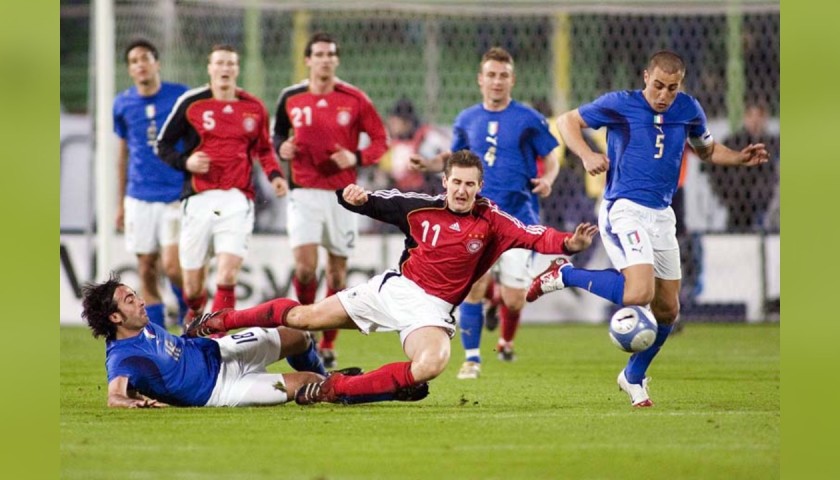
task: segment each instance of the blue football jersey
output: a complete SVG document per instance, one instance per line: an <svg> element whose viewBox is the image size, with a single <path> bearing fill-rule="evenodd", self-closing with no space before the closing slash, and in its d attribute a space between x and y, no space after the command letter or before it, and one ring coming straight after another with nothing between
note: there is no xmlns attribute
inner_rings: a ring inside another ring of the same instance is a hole
<svg viewBox="0 0 840 480"><path fill-rule="evenodd" d="M183 186L184 174L165 163L154 153L154 146L159 131L177 100L188 89L185 85L163 82L159 91L153 96L141 96L134 85L119 94L115 99L113 107L114 132L127 143L129 154L126 193L130 197L149 202L169 202L178 200Z"/></svg>
<svg viewBox="0 0 840 480"><path fill-rule="evenodd" d="M580 115L589 127L596 129L607 126L607 155L610 161L604 198L611 201L622 197L651 208L660 209L667 208L677 187L683 152L687 141L695 145L710 145L713 140L708 128L705 113L697 100L680 91L669 109L662 114L653 110L645 99L641 90L610 92L579 108Z"/></svg>
<svg viewBox="0 0 840 480"><path fill-rule="evenodd" d="M115 340L106 342L106 369L109 383L116 377L124 376L128 378L130 388L136 389L142 394L171 405L186 406L202 406L206 404L215 386L221 363L220 349L216 341L203 338L189 338L176 336L169 333L162 327L149 323L140 334L132 338Z"/></svg>
<svg viewBox="0 0 840 480"><path fill-rule="evenodd" d="M537 157L544 157L558 146L558 141L550 132L545 118L535 110L515 101L511 101L507 108L499 112L487 111L481 103L465 109L457 117L453 126L452 152L468 148L484 161L484 184L481 194L498 204L500 208L527 225L539 223L539 201L537 196L531 193L533 186L529 180L537 177Z"/></svg>

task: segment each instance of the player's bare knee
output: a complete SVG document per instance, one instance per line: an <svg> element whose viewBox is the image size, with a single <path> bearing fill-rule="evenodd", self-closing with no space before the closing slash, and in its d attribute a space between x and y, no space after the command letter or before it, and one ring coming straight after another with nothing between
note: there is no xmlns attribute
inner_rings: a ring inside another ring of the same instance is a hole
<svg viewBox="0 0 840 480"><path fill-rule="evenodd" d="M236 285L239 269L226 269L224 270L220 270L217 272L216 281L218 285Z"/></svg>
<svg viewBox="0 0 840 480"><path fill-rule="evenodd" d="M442 365L436 362L412 362L412 372L415 382L422 382L432 380L441 374L445 368L445 364Z"/></svg>
<svg viewBox="0 0 840 480"><path fill-rule="evenodd" d="M346 287L345 283L346 279L346 271L342 271L337 273L332 271L328 276L327 281L328 288L334 291L338 291L342 290Z"/></svg>
<svg viewBox="0 0 840 480"><path fill-rule="evenodd" d="M148 256L140 256L138 259L138 275L142 281L146 284L157 282L157 271L156 264L154 261L154 257L146 255Z"/></svg>
<svg viewBox="0 0 840 480"><path fill-rule="evenodd" d="M624 305L648 306L653 301L654 295L653 289L640 288L642 289L625 289L623 301Z"/></svg>
<svg viewBox="0 0 840 480"><path fill-rule="evenodd" d="M195 300L199 299L202 295L202 289L199 287L185 284L183 289L184 295L187 300Z"/></svg>
<svg viewBox="0 0 840 480"><path fill-rule="evenodd" d="M623 299L624 305L648 306L653 302L655 294L655 284L652 277L649 282L642 279L637 275L631 275L626 277Z"/></svg>
<svg viewBox="0 0 840 480"><path fill-rule="evenodd" d="M189 281L185 279L184 281L183 288L184 295L187 299L191 300L195 300L199 298L203 295L203 286L198 282L193 281Z"/></svg>
<svg viewBox="0 0 840 480"><path fill-rule="evenodd" d="M310 347L311 337L309 333L301 330L288 328L278 328L284 357L294 355L305 352Z"/></svg>
<svg viewBox="0 0 840 480"><path fill-rule="evenodd" d="M285 326L296 329L303 330L311 330L313 326L314 315L312 307L309 305L300 305L291 309L287 314L285 318Z"/></svg>
<svg viewBox="0 0 840 480"><path fill-rule="evenodd" d="M525 302L525 295L511 299L506 299L504 302L505 306L510 313L519 313L524 308Z"/></svg>
<svg viewBox="0 0 840 480"><path fill-rule="evenodd" d="M316 270L314 266L312 267L301 265L295 267L295 278L303 284L310 284L316 280Z"/></svg>
<svg viewBox="0 0 840 480"><path fill-rule="evenodd" d="M180 265L176 262L171 262L163 264L164 275L170 279L179 279L181 275Z"/></svg>
<svg viewBox="0 0 840 480"><path fill-rule="evenodd" d="M652 311L659 324L670 325L674 323L678 316L680 307L678 301L677 301L670 304L653 302L651 306Z"/></svg>
<svg viewBox="0 0 840 480"><path fill-rule="evenodd" d="M434 352L428 351L422 354L416 360L412 361L412 373L416 382L428 381L437 377L445 370L449 360L449 351L438 351Z"/></svg>

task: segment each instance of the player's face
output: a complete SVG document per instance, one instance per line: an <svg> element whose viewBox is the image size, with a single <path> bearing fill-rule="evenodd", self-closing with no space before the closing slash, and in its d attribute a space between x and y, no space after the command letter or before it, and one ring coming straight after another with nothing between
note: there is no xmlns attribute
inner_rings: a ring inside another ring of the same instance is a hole
<svg viewBox="0 0 840 480"><path fill-rule="evenodd" d="M210 56L208 66L208 72L210 79L210 85L224 90L236 88L236 82L239 72L239 63L238 54L234 52L223 50L216 50Z"/></svg>
<svg viewBox="0 0 840 480"><path fill-rule="evenodd" d="M680 88L684 76L684 72L672 73L671 74L663 72L659 67L654 67L652 72L645 70L644 74L645 88L642 93L650 106L657 112L663 112L667 110L673 102Z"/></svg>
<svg viewBox="0 0 840 480"><path fill-rule="evenodd" d="M335 43L318 42L311 45L311 55L305 59L307 67L310 69L311 74L317 78L324 79L332 79L339 64L339 58L337 54L337 48Z"/></svg>
<svg viewBox="0 0 840 480"><path fill-rule="evenodd" d="M159 75L160 67L152 52L143 47L136 47L129 51L127 58L127 63L128 72L134 83L139 86L144 85L151 85L155 83Z"/></svg>
<svg viewBox="0 0 840 480"><path fill-rule="evenodd" d="M478 81L485 106L491 108L506 107L511 99L511 92L515 82L515 77L512 64L501 62L494 60L487 60L482 66L481 70L478 75Z"/></svg>
<svg viewBox="0 0 840 480"><path fill-rule="evenodd" d="M475 198L481 189L482 183L479 177L479 169L472 167L465 167L453 166L449 175L443 178L443 185L446 190L446 195L448 208L454 212L459 213L464 213L468 212L472 209L475 202Z"/></svg>
<svg viewBox="0 0 840 480"><path fill-rule="evenodd" d="M140 330L148 324L149 320L145 307L145 301L132 289L124 285L121 285L115 290L113 298L117 305L117 311L111 315L111 321L120 325L129 330Z"/></svg>

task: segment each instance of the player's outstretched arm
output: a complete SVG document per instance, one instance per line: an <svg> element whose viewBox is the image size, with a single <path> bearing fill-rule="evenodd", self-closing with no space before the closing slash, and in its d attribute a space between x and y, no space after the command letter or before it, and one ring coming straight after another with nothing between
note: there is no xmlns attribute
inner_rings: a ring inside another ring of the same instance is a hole
<svg viewBox="0 0 840 480"><path fill-rule="evenodd" d="M769 160L769 154L764 144L758 143L760 144L750 144L739 152L740 154L741 165L746 166L753 166L765 163Z"/></svg>
<svg viewBox="0 0 840 480"><path fill-rule="evenodd" d="M580 223L576 228L572 236L565 239L564 241L566 250L571 254L578 253L590 247L592 243L594 235L598 232L598 227L589 223Z"/></svg>
<svg viewBox="0 0 840 480"><path fill-rule="evenodd" d="M769 155L764 144L751 144L739 151L733 150L717 142L715 142L708 147L695 149L699 157L703 160L717 165L728 166L754 166L766 163L769 159Z"/></svg>
<svg viewBox="0 0 840 480"><path fill-rule="evenodd" d="M166 404L142 395L135 391L128 389L128 377L120 376L109 382L108 391L108 406L112 408L158 408L169 407Z"/></svg>
<svg viewBox="0 0 840 480"><path fill-rule="evenodd" d="M343 189L342 197L344 201L351 205L356 206L360 206L367 202L368 198L368 195L364 188L358 185L354 184L350 184Z"/></svg>
<svg viewBox="0 0 840 480"><path fill-rule="evenodd" d="M452 152L448 151L444 151L429 160L417 153L410 155L410 169L412 170L424 172L440 172L444 170L445 163L451 154Z"/></svg>

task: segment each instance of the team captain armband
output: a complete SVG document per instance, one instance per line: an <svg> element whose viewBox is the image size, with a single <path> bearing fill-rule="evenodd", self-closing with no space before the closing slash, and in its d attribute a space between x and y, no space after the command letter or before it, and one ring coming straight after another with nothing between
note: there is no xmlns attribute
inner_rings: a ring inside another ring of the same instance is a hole
<svg viewBox="0 0 840 480"><path fill-rule="evenodd" d="M699 137L688 137L687 141L691 147L696 148L706 147L712 145L714 141L713 137L710 131L708 129Z"/></svg>

